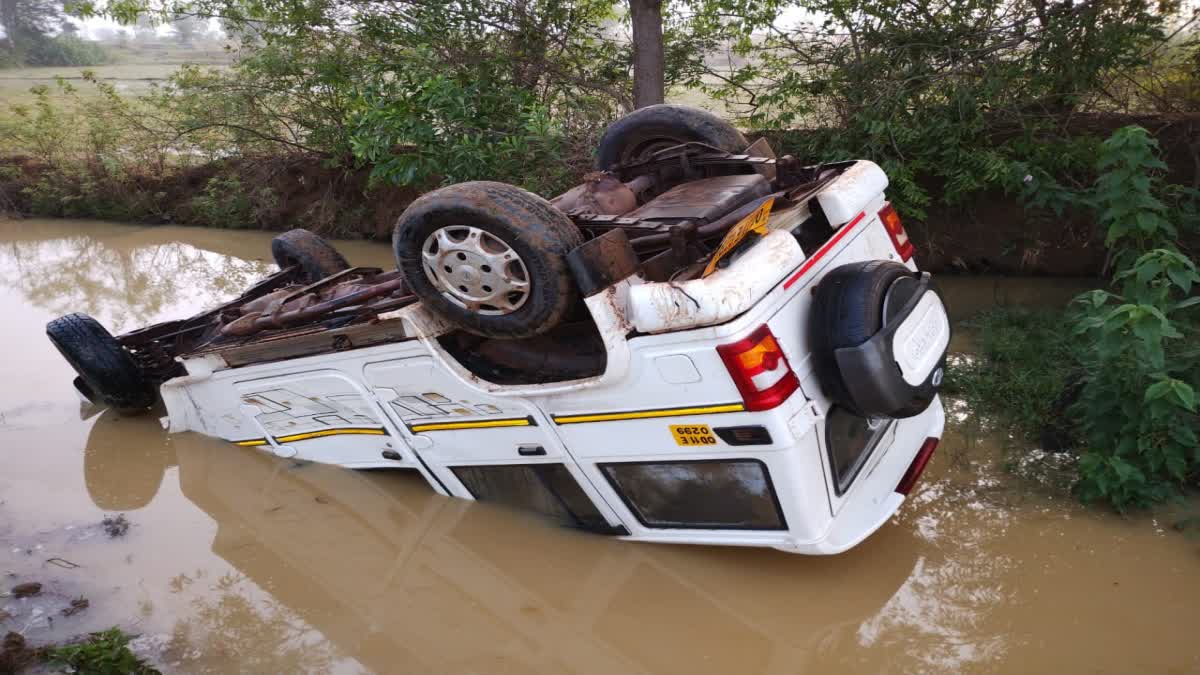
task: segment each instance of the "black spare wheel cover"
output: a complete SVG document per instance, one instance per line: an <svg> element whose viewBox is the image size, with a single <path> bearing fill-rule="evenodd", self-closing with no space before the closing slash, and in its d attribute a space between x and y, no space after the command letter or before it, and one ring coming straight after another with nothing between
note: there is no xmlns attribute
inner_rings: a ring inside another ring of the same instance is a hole
<svg viewBox="0 0 1200 675"><path fill-rule="evenodd" d="M863 417L911 417L925 411L939 391L943 379L950 329L941 297L929 274L915 272L893 261L875 260L842 265L828 273L818 285L811 314L810 340L817 375L824 392L837 404Z"/></svg>

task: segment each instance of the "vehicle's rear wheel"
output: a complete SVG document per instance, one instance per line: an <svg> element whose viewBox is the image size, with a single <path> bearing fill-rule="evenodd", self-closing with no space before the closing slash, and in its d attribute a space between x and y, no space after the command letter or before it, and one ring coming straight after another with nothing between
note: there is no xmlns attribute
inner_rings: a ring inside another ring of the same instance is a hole
<svg viewBox="0 0 1200 675"><path fill-rule="evenodd" d="M78 374L89 392L101 400L95 401L123 411L139 411L151 407L157 399L155 389L146 379L131 354L98 322L87 314L73 313L51 321L46 329L49 339Z"/></svg>
<svg viewBox="0 0 1200 675"><path fill-rule="evenodd" d="M744 136L731 124L710 112L697 108L672 104L658 104L639 109L619 119L608 127L599 142L596 159L596 168L607 171L617 164L625 164L649 158L654 153L669 147L689 142L700 142L734 154L742 151L749 145Z"/></svg>
<svg viewBox="0 0 1200 675"><path fill-rule="evenodd" d="M348 269L350 265L346 260L334 247L321 237L307 230L298 228L280 234L272 240L271 251L276 264L281 268L299 266L304 283L312 283Z"/></svg>
<svg viewBox="0 0 1200 675"><path fill-rule="evenodd" d="M496 182L472 182L449 186L424 195L406 209L395 226L393 242L396 259L411 290L432 309L469 332L488 337L513 339L541 334L559 323L579 297L564 257L582 242L582 235L572 222L545 200L520 188Z"/></svg>
<svg viewBox="0 0 1200 675"><path fill-rule="evenodd" d="M941 383L945 355L927 379L915 386L904 380L896 363L879 364L868 381L851 388L837 358L838 349L861 346L895 321L904 321L897 314L921 288L916 275L902 264L884 260L873 260L843 265L829 272L818 285L811 312L810 341L815 369L824 392L833 402L862 417L912 417L924 411L932 401ZM886 390L889 395L876 397L901 402L885 409L866 404L851 392L856 389L861 391L863 386Z"/></svg>

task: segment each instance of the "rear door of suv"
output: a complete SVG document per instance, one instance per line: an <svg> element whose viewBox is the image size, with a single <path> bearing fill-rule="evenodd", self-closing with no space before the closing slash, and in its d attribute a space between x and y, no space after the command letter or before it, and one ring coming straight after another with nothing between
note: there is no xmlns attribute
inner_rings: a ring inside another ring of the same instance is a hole
<svg viewBox="0 0 1200 675"><path fill-rule="evenodd" d="M462 381L431 356L423 355L370 363L363 370L364 379L389 416L412 436L408 439L428 469L448 494L534 510L573 526L600 531L613 530L620 522L586 479L550 426L551 422L537 407L519 397L493 396Z"/></svg>

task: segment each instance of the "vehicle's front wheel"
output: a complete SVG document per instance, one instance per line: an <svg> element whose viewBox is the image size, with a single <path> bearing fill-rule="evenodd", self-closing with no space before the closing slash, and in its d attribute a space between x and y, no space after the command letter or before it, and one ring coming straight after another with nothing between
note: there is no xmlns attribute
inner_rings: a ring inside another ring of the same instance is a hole
<svg viewBox="0 0 1200 675"><path fill-rule="evenodd" d="M545 200L520 188L496 182L470 182L439 189L416 200L400 217L393 233L394 254L410 288L432 309L470 333L497 338L522 338L540 334L559 324L578 297L564 256L582 242L582 235L572 222Z"/></svg>
<svg viewBox="0 0 1200 675"><path fill-rule="evenodd" d="M158 400L154 388L144 377L142 371L130 353L95 319L83 313L73 313L51 321L46 328L47 336L80 377L95 402L123 411L139 411L150 407Z"/></svg>
<svg viewBox="0 0 1200 675"><path fill-rule="evenodd" d="M347 269L351 266L342 255L323 238L305 229L298 228L282 233L274 238L271 245L272 256L280 269L295 266L299 267L303 281L310 284Z"/></svg>

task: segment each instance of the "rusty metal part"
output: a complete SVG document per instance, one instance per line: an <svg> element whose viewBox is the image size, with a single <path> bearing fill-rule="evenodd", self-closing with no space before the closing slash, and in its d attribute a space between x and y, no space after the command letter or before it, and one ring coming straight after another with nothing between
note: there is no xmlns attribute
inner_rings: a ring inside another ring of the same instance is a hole
<svg viewBox="0 0 1200 675"><path fill-rule="evenodd" d="M258 313L249 313L221 328L221 335L243 337L265 330L282 328L314 320L339 309L362 304L379 297L390 295L404 288L404 280L397 271L384 275L379 276L385 278L375 283L352 283L334 287L328 298L324 300L312 293L292 298L270 314ZM288 308L288 302L294 302L294 306Z"/></svg>
<svg viewBox="0 0 1200 675"><path fill-rule="evenodd" d="M126 348L135 360L146 379L153 381L164 381L180 373L182 369L180 365L174 361L174 349L168 349L169 341L161 339Z"/></svg>
<svg viewBox="0 0 1200 675"><path fill-rule="evenodd" d="M586 298L637 272L638 268L638 259L624 231L619 229L614 229L592 239L571 251L567 257L567 262L581 292Z"/></svg>
<svg viewBox="0 0 1200 675"><path fill-rule="evenodd" d="M700 143L691 142L661 149L649 157L624 165L612 168L613 172L622 175L636 176L649 171L654 171L666 163L673 163L677 166L682 163L688 168L720 165L738 167L753 167L757 165L771 165L777 161L771 157L754 156L749 154L723 152L716 148Z"/></svg>
<svg viewBox="0 0 1200 675"><path fill-rule="evenodd" d="M731 211L741 213L743 205L758 198L767 197L771 189L768 181L759 174L726 175L684 183L673 188L625 216L598 215L571 213L572 220L582 229L599 234L612 229L624 229L638 251L653 251L669 245L669 228L691 221L697 223L697 237L703 239L722 233L724 228L712 226L716 222L725 222Z"/></svg>
<svg viewBox="0 0 1200 675"><path fill-rule="evenodd" d="M775 159L776 155L774 151L765 137L760 137L744 150L745 154L757 157L764 157ZM770 181L775 181L778 172L776 165L771 163L763 163L755 165L755 171Z"/></svg>
<svg viewBox="0 0 1200 675"><path fill-rule="evenodd" d="M250 312L231 322L224 325L221 329L221 334L228 336L246 336L260 331L254 324L262 315L262 311L257 312Z"/></svg>
<svg viewBox="0 0 1200 675"><path fill-rule="evenodd" d="M698 226L696 230L697 238L703 240L712 238L723 234L727 230L754 211L769 199L778 199L785 196L785 192L781 191L761 197L742 206L713 222ZM636 251L653 251L669 245L670 239L669 233L656 233L632 239L631 243Z"/></svg>
<svg viewBox="0 0 1200 675"><path fill-rule="evenodd" d="M565 213L575 212L602 215L620 215L631 211L637 207L637 189L622 182L612 174L604 172L595 172L585 175L583 183L550 200L554 206Z"/></svg>
<svg viewBox="0 0 1200 675"><path fill-rule="evenodd" d="M356 267L347 269L303 287L297 289L288 295L280 302L280 306L287 304L290 301L302 295L307 294L328 286L335 285L334 283L347 277L356 276L360 277L370 274L379 274L382 270L378 268Z"/></svg>
<svg viewBox="0 0 1200 675"><path fill-rule="evenodd" d="M782 210L791 204L807 201L854 162L839 162L839 163L814 167L804 167L804 172L812 174L813 180L777 191L747 203L712 222L698 226L696 234L699 240L707 240L721 235L770 199L776 199L776 210ZM657 232L636 237L631 237L631 245L640 253L658 251L670 245L670 234Z"/></svg>
<svg viewBox="0 0 1200 675"><path fill-rule="evenodd" d="M668 233L669 237L670 250L678 267L685 266L695 261L701 253L698 249L698 228L695 222L687 222L672 226Z"/></svg>
<svg viewBox="0 0 1200 675"><path fill-rule="evenodd" d="M684 183L672 188L641 207L626 215L641 220L683 220L712 221L751 200L771 192L770 183L762 176L755 173L726 176L718 176Z"/></svg>
<svg viewBox="0 0 1200 675"><path fill-rule="evenodd" d="M242 314L259 313L272 311L268 308L277 307L288 297L292 294L294 287L285 287L245 303L238 308Z"/></svg>
<svg viewBox="0 0 1200 675"><path fill-rule="evenodd" d="M293 280L299 267L287 267L254 284L239 296L223 304L184 320L170 321L148 326L125 333L116 338L126 348L135 349L140 345L169 338L176 338L186 333L192 333L211 325L213 318L242 305L249 301L270 293Z"/></svg>

